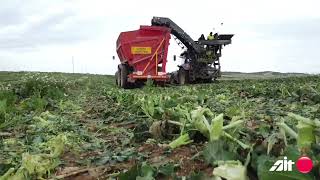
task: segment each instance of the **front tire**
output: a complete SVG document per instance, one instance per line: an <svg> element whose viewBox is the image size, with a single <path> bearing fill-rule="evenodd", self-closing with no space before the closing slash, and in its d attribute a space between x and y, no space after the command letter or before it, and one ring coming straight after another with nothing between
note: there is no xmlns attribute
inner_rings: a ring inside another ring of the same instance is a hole
<svg viewBox="0 0 320 180"><path fill-rule="evenodd" d="M116 86L119 87L120 87L121 78L120 75L120 69L118 69L118 70L115 74L115 78Z"/></svg>
<svg viewBox="0 0 320 180"><path fill-rule="evenodd" d="M207 78L209 79L204 79L204 83L212 83L213 81L213 79L211 78Z"/></svg>
<svg viewBox="0 0 320 180"><path fill-rule="evenodd" d="M179 70L178 78L179 82L180 85L184 85L188 83L189 80L188 75L188 71L182 68L180 69Z"/></svg>
<svg viewBox="0 0 320 180"><path fill-rule="evenodd" d="M128 74L128 69L126 65L120 65L120 87L122 88L126 88L124 89L128 88L128 82L127 80L128 76L127 78Z"/></svg>

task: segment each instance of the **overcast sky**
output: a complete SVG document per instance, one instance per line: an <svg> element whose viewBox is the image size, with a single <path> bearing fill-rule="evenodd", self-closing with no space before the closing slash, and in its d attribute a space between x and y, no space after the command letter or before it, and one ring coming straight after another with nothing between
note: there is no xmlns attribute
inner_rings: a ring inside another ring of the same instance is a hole
<svg viewBox="0 0 320 180"><path fill-rule="evenodd" d="M0 71L49 71L72 72L72 57L74 57L75 67L75 72L105 74L114 74L116 67L119 62L115 50L116 40L120 32L138 29L140 25L150 25L153 16L169 17L187 32L193 39L197 39L202 33L206 35L214 29L220 33L230 33L235 34L232 44L223 49L221 61L223 71L236 71L249 72L264 71L297 72L320 73L320 49L318 43L320 39L320 0L314 0L251 0L219 0L200 0L196 1L180 0L163 0L159 1L143 0L136 1L128 0L119 0L113 1L101 0L1 0L0 5ZM181 50L172 39L169 49L168 63L168 71L174 71L178 62L172 62L173 53L179 55ZM116 60L112 60L112 55L116 55ZM218 25L223 22L223 27Z"/></svg>

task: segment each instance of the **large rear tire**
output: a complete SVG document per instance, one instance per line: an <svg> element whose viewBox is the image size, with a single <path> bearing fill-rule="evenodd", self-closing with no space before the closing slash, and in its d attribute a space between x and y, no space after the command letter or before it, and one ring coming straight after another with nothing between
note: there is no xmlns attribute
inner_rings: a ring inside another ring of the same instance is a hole
<svg viewBox="0 0 320 180"><path fill-rule="evenodd" d="M213 79L211 78L207 78L209 79L204 79L204 83L212 83L213 81Z"/></svg>
<svg viewBox="0 0 320 180"><path fill-rule="evenodd" d="M128 69L126 65L120 65L120 87L122 88L126 88L124 89L128 88L128 80L127 82L128 75Z"/></svg>
<svg viewBox="0 0 320 180"><path fill-rule="evenodd" d="M177 82L181 85L184 85L188 83L189 81L188 71L182 68L179 69L178 80L180 82Z"/></svg>

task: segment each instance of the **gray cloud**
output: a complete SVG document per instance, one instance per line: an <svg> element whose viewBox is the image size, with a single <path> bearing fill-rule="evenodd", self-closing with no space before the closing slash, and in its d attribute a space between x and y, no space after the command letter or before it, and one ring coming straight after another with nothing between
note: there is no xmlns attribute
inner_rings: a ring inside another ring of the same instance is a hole
<svg viewBox="0 0 320 180"><path fill-rule="evenodd" d="M18 24L23 22L23 15L18 11L14 11L13 9L7 8L1 8L0 11L0 27L6 27L12 25Z"/></svg>
<svg viewBox="0 0 320 180"><path fill-rule="evenodd" d="M206 34L226 16L221 32L234 33L233 43L224 49L222 60L224 70L245 71L274 70L278 71L319 72L320 66L318 50L320 23L319 13L310 7L302 8L303 12L295 12L293 8L283 15L281 13L265 11L266 7L260 7L260 2L255 4L252 8L247 5L253 2L238 2L239 6L228 13L220 16L214 16L211 11L205 11L201 8L194 9L197 15L187 15L173 9L167 8L161 10L154 10L151 3L135 3L116 1L111 6L108 1L92 0L94 1L78 0L1 0L0 13L0 70L21 70L66 71L66 62L70 62L73 55L77 62L77 67L85 67L91 72L107 73L113 74L118 61L109 61L112 55L116 55L115 42L119 33L123 31L136 30L141 24L149 25L153 15L166 16L170 17L196 40L202 32ZM173 40L170 46L168 59L172 59L172 54L179 54L180 50ZM251 9L255 9L256 17L250 18ZM187 9L200 3L191 3L182 9ZM281 1L283 7L287 7L287 3ZM271 5L275 2L266 1L265 3ZM182 2L175 1L174 5L178 5ZM291 2L299 9L300 5ZM173 63L171 70L177 67ZM135 14L131 14L134 8ZM240 13L245 15L236 16ZM73 69L69 66L67 70ZM87 72L82 70L77 72Z"/></svg>
<svg viewBox="0 0 320 180"><path fill-rule="evenodd" d="M19 1L15 0L9 1L3 0L2 2L1 0L0 13L0 28L6 27L12 25L23 23L24 19L24 10L20 8L19 3Z"/></svg>
<svg viewBox="0 0 320 180"><path fill-rule="evenodd" d="M1 13L0 14L0 32L5 29L9 27L16 30L13 32L6 32L5 35L0 36L0 51L32 50L37 47L42 46L60 44L70 44L94 38L98 36L103 30L103 24L102 19L97 18L96 20L85 20L77 17L77 14L70 9L60 13L51 15L47 17L42 14L38 14L34 15L34 16L43 18L37 22L28 22L25 14L22 9L17 8L12 8L16 5L13 4L11 8L9 7L3 8L5 7L0 8Z"/></svg>

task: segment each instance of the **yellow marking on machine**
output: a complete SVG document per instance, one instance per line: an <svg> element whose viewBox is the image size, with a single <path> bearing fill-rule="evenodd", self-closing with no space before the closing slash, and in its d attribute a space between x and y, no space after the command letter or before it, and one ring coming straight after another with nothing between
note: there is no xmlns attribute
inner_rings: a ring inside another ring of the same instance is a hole
<svg viewBox="0 0 320 180"><path fill-rule="evenodd" d="M134 54L151 54L152 50L152 48L150 47L131 47L131 53Z"/></svg>

